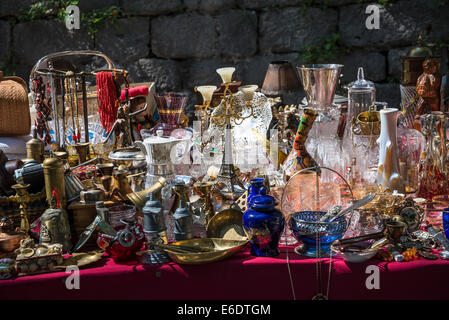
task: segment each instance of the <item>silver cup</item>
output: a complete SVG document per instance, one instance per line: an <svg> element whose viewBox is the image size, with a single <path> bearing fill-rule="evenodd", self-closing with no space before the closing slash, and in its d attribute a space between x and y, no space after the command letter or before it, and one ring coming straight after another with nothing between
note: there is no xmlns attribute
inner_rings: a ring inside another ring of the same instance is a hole
<svg viewBox="0 0 449 320"><path fill-rule="evenodd" d="M320 111L328 111L332 107L335 88L343 66L339 64L311 64L309 65L302 65L297 68L301 78L302 84L307 96L308 107Z"/></svg>

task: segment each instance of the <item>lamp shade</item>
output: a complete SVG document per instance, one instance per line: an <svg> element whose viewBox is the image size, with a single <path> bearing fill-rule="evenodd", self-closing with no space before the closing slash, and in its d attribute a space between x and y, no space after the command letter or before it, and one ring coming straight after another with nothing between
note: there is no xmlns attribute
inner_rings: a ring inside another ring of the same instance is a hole
<svg viewBox="0 0 449 320"><path fill-rule="evenodd" d="M265 94L270 95L277 95L289 93L299 90L299 80L296 72L291 63L287 61L272 61L269 65L261 91Z"/></svg>

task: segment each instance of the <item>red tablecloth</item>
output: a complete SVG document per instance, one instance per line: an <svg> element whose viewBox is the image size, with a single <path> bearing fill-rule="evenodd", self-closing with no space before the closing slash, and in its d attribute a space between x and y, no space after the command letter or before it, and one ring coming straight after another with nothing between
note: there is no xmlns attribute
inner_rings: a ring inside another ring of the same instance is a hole
<svg viewBox="0 0 449 320"><path fill-rule="evenodd" d="M201 299L293 299L286 261L286 248L281 246L281 256L274 258L252 257L247 250L226 260L203 265L180 265L173 263L162 265L119 265L109 259L94 268L88 268L80 270L80 290L66 290L65 280L68 274L62 272L30 276L0 281L0 299L176 299L180 300ZM449 262L440 259L433 261L422 259L404 263L392 262L388 263L373 259L363 264L347 264L340 257L333 258L329 299L449 299ZM293 247L289 247L290 264L296 299L310 299L316 292L316 260L299 256L292 251ZM368 265L377 265L380 270L380 289L367 290L365 283L367 278L366 269ZM323 285L326 289L329 262L328 258L322 260Z"/></svg>

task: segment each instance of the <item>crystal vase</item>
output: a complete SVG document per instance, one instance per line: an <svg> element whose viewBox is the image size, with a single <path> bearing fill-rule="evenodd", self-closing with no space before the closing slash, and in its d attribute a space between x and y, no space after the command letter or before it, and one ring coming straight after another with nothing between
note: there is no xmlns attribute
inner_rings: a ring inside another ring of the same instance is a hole
<svg viewBox="0 0 449 320"><path fill-rule="evenodd" d="M181 117L182 113L187 100L187 95L180 93L166 93L161 95L157 94L154 96L156 101L159 116L159 120L155 127L151 128L151 132L156 135L157 130L163 130L163 136L170 136L174 130L183 127L179 124Z"/></svg>
<svg viewBox="0 0 449 320"><path fill-rule="evenodd" d="M421 115L420 118L421 130L426 139L426 146L424 151L421 156L419 171L419 184L418 197L430 199L436 195L444 195L449 194L449 165L447 147L447 136L448 118L444 113L436 111L429 114Z"/></svg>

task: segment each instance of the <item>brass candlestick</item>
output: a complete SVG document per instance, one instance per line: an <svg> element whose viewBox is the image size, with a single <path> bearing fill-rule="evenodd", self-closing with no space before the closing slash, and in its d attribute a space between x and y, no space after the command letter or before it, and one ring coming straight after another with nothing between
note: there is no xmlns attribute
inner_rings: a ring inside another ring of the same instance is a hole
<svg viewBox="0 0 449 320"><path fill-rule="evenodd" d="M17 202L18 201L20 205L20 215L21 219L20 228L26 235L29 235L30 227L29 221L28 219L27 208L28 204L30 201L30 197L27 191L27 188L31 185L27 184L23 185L24 184L16 184L11 187L16 191Z"/></svg>
<svg viewBox="0 0 449 320"><path fill-rule="evenodd" d="M194 184L194 188L196 192L201 198L201 209L205 216L206 220L206 226L215 214L212 202L210 197L212 186L213 188L214 183L212 182L197 182Z"/></svg>
<svg viewBox="0 0 449 320"><path fill-rule="evenodd" d="M87 161L87 156L89 152L89 148L90 144L88 143L76 143L78 144L74 144L74 148L75 148L79 157L79 164L81 164Z"/></svg>

